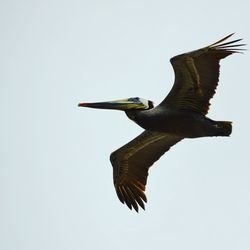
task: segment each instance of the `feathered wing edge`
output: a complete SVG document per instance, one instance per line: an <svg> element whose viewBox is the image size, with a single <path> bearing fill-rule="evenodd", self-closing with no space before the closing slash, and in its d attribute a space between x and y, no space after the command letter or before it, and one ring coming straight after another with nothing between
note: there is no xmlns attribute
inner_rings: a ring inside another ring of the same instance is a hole
<svg viewBox="0 0 250 250"><path fill-rule="evenodd" d="M243 40L244 39L238 39L231 41L223 43L226 40L235 34L236 33L232 33L227 36L214 43L207 47L215 49L227 50L228 52L237 53L238 53L247 49L237 48L240 47L247 45L245 44L237 44L231 45L234 43L236 43Z"/></svg>

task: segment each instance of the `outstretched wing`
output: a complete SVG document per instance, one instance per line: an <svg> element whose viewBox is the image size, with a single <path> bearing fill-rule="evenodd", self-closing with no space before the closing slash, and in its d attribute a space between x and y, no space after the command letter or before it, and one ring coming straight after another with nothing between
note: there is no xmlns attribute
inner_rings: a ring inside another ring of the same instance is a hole
<svg viewBox="0 0 250 250"><path fill-rule="evenodd" d="M175 75L175 82L170 92L160 105L163 105L171 109L178 110L190 110L206 115L210 106L209 100L214 96L219 79L219 70L220 66L219 64L220 60L234 53L242 51L239 47L246 44L236 44L243 39L239 39L228 42L223 42L234 34L231 34L211 45L191 52L172 57L170 61L174 69Z"/></svg>
<svg viewBox="0 0 250 250"><path fill-rule="evenodd" d="M148 172L149 167L163 155L172 146L178 142L183 138L173 135L164 133L149 131L144 131L143 133L111 154L110 158L113 168L113 174L114 184L118 198L123 203L125 202L130 209L134 208L138 213L138 204L144 209L144 202L147 202L146 196L144 192L147 180Z"/></svg>

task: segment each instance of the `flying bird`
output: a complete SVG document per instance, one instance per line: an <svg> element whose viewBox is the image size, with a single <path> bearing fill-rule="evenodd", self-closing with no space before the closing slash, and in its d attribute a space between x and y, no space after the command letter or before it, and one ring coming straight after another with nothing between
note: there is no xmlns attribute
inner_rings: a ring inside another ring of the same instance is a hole
<svg viewBox="0 0 250 250"><path fill-rule="evenodd" d="M137 97L107 102L83 103L79 103L78 106L91 108L104 109L112 109L125 111L128 118L132 120L144 129L142 133L134 139L112 153L109 157L113 167L113 179L116 192L120 201L138 212L139 206L144 209L147 201L145 190L149 168L167 151L174 145L185 138L192 138L218 136L229 136L232 131L232 121L214 121L206 116L208 112L210 104L210 99L214 96L219 79L220 60L230 55L245 50L240 47L246 45L238 43L241 39L225 42L229 38L234 34L231 34L216 42L210 45L194 51L178 55L170 59L175 75L175 79L173 87L166 97L158 106L154 107L152 101Z"/></svg>

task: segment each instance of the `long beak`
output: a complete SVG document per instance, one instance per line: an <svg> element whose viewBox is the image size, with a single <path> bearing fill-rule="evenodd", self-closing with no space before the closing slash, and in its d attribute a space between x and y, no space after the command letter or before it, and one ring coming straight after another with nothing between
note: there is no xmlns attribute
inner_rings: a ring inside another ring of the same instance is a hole
<svg viewBox="0 0 250 250"><path fill-rule="evenodd" d="M88 103L79 103L78 106L83 107L93 108L102 109L112 109L125 111L126 110L133 109L137 109L146 108L143 106L145 105L140 102L135 102L132 100L127 99L124 99L120 100L104 102Z"/></svg>

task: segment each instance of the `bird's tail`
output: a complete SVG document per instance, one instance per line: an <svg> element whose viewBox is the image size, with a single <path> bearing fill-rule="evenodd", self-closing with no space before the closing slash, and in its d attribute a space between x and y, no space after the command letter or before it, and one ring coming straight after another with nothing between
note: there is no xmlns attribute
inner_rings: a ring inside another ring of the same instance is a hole
<svg viewBox="0 0 250 250"><path fill-rule="evenodd" d="M217 130L216 128L217 132L216 136L229 136L232 132L232 122L228 121L217 121L216 124Z"/></svg>

